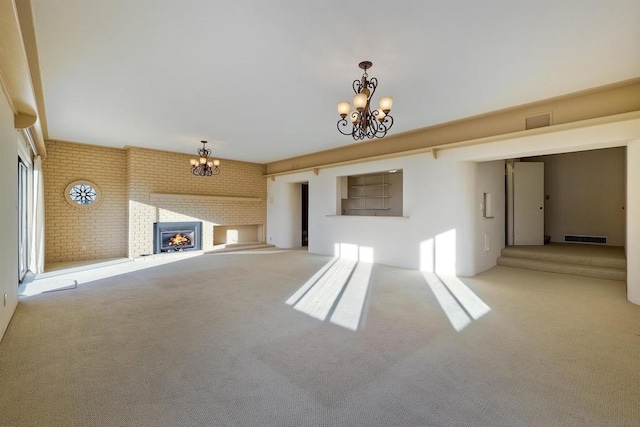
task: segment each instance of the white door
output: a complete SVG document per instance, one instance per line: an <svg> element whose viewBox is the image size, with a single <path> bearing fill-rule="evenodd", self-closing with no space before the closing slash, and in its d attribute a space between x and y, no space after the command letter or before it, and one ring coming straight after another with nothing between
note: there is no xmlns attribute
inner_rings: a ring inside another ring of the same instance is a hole
<svg viewBox="0 0 640 427"><path fill-rule="evenodd" d="M515 162L513 170L513 215L514 245L544 245L544 163L540 162Z"/></svg>

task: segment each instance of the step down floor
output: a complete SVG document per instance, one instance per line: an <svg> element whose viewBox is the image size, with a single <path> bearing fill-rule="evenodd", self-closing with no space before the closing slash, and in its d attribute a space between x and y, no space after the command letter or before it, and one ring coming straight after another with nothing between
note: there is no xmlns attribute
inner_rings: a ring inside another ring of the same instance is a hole
<svg viewBox="0 0 640 427"><path fill-rule="evenodd" d="M623 247L580 244L549 243L545 245L535 246L511 246L503 248L501 256L498 260L498 265L534 270L589 277L622 281L626 281L626 259Z"/></svg>

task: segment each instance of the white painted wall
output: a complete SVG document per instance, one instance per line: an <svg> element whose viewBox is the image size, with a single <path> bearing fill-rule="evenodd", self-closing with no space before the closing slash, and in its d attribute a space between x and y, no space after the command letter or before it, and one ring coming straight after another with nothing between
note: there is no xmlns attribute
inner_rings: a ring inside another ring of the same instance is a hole
<svg viewBox="0 0 640 427"><path fill-rule="evenodd" d="M545 194L549 199L545 200L545 234L550 236L552 242L563 242L565 234L597 236L608 236L607 245L624 246L625 242L625 158L625 147L611 148L528 158L522 161L544 162L545 176L544 184Z"/></svg>
<svg viewBox="0 0 640 427"><path fill-rule="evenodd" d="M629 301L640 305L640 193L640 139L628 142L626 155L627 161L626 169L627 173L627 193L626 204L627 226L626 240L627 270L627 297Z"/></svg>
<svg viewBox="0 0 640 427"><path fill-rule="evenodd" d="M421 257L429 245L436 245L435 252L440 254L437 264L442 268L452 268L459 276L470 276L494 265L504 238L504 213L500 211L494 220L485 220L481 227L479 203L483 191L496 192L495 202L504 204L504 176L503 161L480 166L472 162L436 160L428 153L339 167L322 169L317 176L310 172L279 176L268 184L267 233L278 247L291 247L291 218L300 205L290 192L294 182L309 181L309 252L334 256L335 244L350 244L373 249L373 262L415 269L421 268ZM403 169L403 217L371 217L335 215L339 176L382 172L391 169ZM484 232L490 233L495 242L488 254L484 250ZM452 253L455 259L444 260L444 253Z"/></svg>
<svg viewBox="0 0 640 427"><path fill-rule="evenodd" d="M4 96L0 94L0 195L2 199L0 206L0 223L3 227L3 235L10 237L0 247L0 338L2 337L17 306L18 302L18 222L17 204L18 202L17 179L18 144L22 142L21 136L13 126L14 116ZM6 304L3 302L6 294Z"/></svg>
<svg viewBox="0 0 640 427"><path fill-rule="evenodd" d="M505 161L499 161L478 163L475 180L476 186L476 202L474 215L475 223L476 246L474 250L476 261L475 271L480 272L492 268L497 264L497 259L505 245ZM491 194L489 218L483 217L481 207L483 200L483 193Z"/></svg>

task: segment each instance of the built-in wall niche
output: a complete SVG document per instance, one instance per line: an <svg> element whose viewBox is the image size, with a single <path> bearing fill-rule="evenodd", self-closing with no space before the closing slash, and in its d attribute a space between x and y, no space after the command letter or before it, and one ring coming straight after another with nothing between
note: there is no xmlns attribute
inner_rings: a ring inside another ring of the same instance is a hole
<svg viewBox="0 0 640 427"><path fill-rule="evenodd" d="M214 245L226 245L243 244L264 243L262 237L263 224L254 224L252 225L234 225L214 226Z"/></svg>
<svg viewBox="0 0 640 427"><path fill-rule="evenodd" d="M338 203L341 215L370 216L402 216L403 178L403 173L401 169L397 169L367 174L338 177L340 199Z"/></svg>

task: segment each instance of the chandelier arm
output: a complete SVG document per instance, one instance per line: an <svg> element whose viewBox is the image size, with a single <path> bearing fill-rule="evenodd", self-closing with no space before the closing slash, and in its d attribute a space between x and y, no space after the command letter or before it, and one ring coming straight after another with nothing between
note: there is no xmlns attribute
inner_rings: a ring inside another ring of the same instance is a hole
<svg viewBox="0 0 640 427"><path fill-rule="evenodd" d="M389 116L387 116L383 121L378 124L376 132L373 136L377 137L378 138L382 138L386 135L388 130L390 129L393 124L393 117Z"/></svg>
<svg viewBox="0 0 640 427"><path fill-rule="evenodd" d="M393 126L394 120L392 116L391 115L387 115L383 121L382 123L386 124L385 125L385 129L388 130Z"/></svg>
<svg viewBox="0 0 640 427"><path fill-rule="evenodd" d="M369 80L367 85L370 89L370 92L369 99L372 99L378 85L378 83L377 78L374 77Z"/></svg>
<svg viewBox="0 0 640 427"><path fill-rule="evenodd" d="M386 135L387 131L387 130L383 125L372 135L372 139L374 137L378 138L382 138Z"/></svg>
<svg viewBox="0 0 640 427"><path fill-rule="evenodd" d="M370 120L367 124L366 130L367 132L367 137L371 139L372 138L376 136L379 131L379 122L378 122L373 114L371 114L370 119Z"/></svg>
<svg viewBox="0 0 640 427"><path fill-rule="evenodd" d="M346 129L347 128L349 123L348 122L345 117L344 119L340 119L337 123L337 128L341 134L346 135L353 135L354 130L353 130L350 132L346 132L341 129L341 127L345 128ZM353 129L355 129L355 125L354 124Z"/></svg>
<svg viewBox="0 0 640 427"><path fill-rule="evenodd" d="M372 120L368 123L368 125L366 129L366 136L370 139L376 137L379 131L378 127L378 123L372 116Z"/></svg>
<svg viewBox="0 0 640 427"><path fill-rule="evenodd" d="M357 79L353 81L352 87L354 91L356 94L360 93L363 88L363 87L359 79Z"/></svg>
<svg viewBox="0 0 640 427"><path fill-rule="evenodd" d="M207 158L210 156L211 152L211 150L203 147L203 148L198 149L197 152L198 153L200 157L204 157Z"/></svg>

